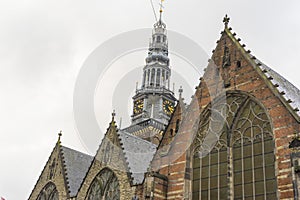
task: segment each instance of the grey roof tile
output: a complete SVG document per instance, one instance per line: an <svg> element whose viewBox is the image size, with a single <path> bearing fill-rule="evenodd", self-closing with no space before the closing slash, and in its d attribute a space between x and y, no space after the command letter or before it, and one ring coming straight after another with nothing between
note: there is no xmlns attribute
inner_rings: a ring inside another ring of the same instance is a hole
<svg viewBox="0 0 300 200"><path fill-rule="evenodd" d="M152 143L142 139L124 131L120 130L119 131L118 133L121 140L121 144L124 150L123 151L127 160L128 164L129 170L133 179L133 181L132 179L134 185L140 184L142 183L144 179L144 175L150 165L150 161L151 162L156 151L157 146L156 145Z"/></svg>
<svg viewBox="0 0 300 200"><path fill-rule="evenodd" d="M291 106L294 109L298 116L300 116L300 90L287 80L278 73L257 59L255 59L256 64L261 63L261 65L259 66L262 71L264 71L266 76L271 78L270 80L272 83L282 95L285 99Z"/></svg>
<svg viewBox="0 0 300 200"><path fill-rule="evenodd" d="M85 176L90 166L93 159L93 157L88 155L69 148L67 147L61 146L61 149L63 156L65 172L66 172L67 182L69 187L70 197L72 197L76 196L78 191Z"/></svg>

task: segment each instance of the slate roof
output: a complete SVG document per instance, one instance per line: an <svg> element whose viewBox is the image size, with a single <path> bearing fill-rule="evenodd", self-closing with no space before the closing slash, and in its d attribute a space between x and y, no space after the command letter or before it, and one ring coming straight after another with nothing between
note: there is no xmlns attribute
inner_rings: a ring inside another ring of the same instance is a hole
<svg viewBox="0 0 300 200"><path fill-rule="evenodd" d="M122 130L118 130L120 131L118 132L122 148L126 159L128 163L129 171L131 174L132 179L132 183L135 185L143 183L144 178L144 174L146 173L156 151L157 146L156 145L152 143L135 136Z"/></svg>
<svg viewBox="0 0 300 200"><path fill-rule="evenodd" d="M63 158L64 164L64 168L68 186L70 198L76 196L78 191L85 176L90 166L93 159L93 157L88 155L69 148L67 147L61 146L62 160Z"/></svg>
<svg viewBox="0 0 300 200"><path fill-rule="evenodd" d="M267 77L277 89L278 91L285 99L291 106L297 114L299 117L300 115L300 110L299 112L300 106L300 90L287 80L275 71L257 59L254 61L258 64L259 63L261 63L260 68L265 74Z"/></svg>

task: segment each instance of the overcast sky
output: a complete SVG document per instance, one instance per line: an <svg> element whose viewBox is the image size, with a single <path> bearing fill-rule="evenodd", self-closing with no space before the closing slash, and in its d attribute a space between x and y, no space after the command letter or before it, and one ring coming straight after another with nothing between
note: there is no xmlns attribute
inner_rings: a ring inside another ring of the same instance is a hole
<svg viewBox="0 0 300 200"><path fill-rule="evenodd" d="M0 130L0 195L9 200L16 200L27 199L39 176L57 140L57 134L59 130L63 130L62 144L82 151L86 151L79 138L73 116L73 91L77 75L83 63L92 51L109 38L123 32L141 28L151 28L154 22L154 17L149 0L116 0L112 1L94 0L26 0L22 1L12 0L0 0L0 7L0 117L1 121ZM189 0L166 0L164 19L169 29L184 34L200 44L210 56L223 28L222 20L226 12L231 17L230 25L255 56L288 79L296 86L300 87L299 75L300 71L299 59L300 51L300 2L296 0L283 1L279 0L226 0L213 0L209 1ZM101 109L101 105L96 105L103 130L107 127L110 120L111 107ZM143 66L146 52L125 58L122 63ZM134 90L136 81L140 81L139 77L129 84ZM95 96L105 98L105 94L99 94ZM130 106L131 98L125 100ZM153 0L156 8L158 4L157 0ZM121 116L128 121L129 116ZM193 79L198 80L199 76Z"/></svg>

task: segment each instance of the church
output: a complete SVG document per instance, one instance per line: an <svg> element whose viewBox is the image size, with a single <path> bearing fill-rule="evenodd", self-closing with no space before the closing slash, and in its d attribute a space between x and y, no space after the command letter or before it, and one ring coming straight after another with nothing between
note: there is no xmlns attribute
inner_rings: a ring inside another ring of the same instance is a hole
<svg viewBox="0 0 300 200"><path fill-rule="evenodd" d="M249 51L229 26L229 19L226 15L223 21L224 28L202 77L189 104L184 103L181 88L177 99L170 87L171 72L168 45L168 38L166 25L161 18L154 24L142 77L142 84L133 97L133 113L130 126L121 129L116 125L114 113L104 138L100 143L95 156L88 155L62 145L61 133L30 195L29 200L136 200L147 199L151 200L184 199L189 200L246 199L299 199L300 183L300 91L286 79L266 65Z"/></svg>

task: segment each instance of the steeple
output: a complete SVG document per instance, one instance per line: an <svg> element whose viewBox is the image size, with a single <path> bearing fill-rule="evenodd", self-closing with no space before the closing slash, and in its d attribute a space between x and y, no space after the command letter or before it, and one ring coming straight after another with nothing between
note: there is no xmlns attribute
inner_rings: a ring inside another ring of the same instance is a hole
<svg viewBox="0 0 300 200"><path fill-rule="evenodd" d="M162 21L163 5L162 6L163 0L161 0L160 9L160 17L153 26L152 35L149 43L148 54L145 60L145 65L143 69L143 74L141 88L137 88L135 96L133 97L134 105L132 119L132 123L135 124L149 119L153 119L162 123L167 124L170 117L174 109L176 99L175 99L174 94L170 89L170 76L171 78L170 60L168 56L168 40L167 35L166 24Z"/></svg>

